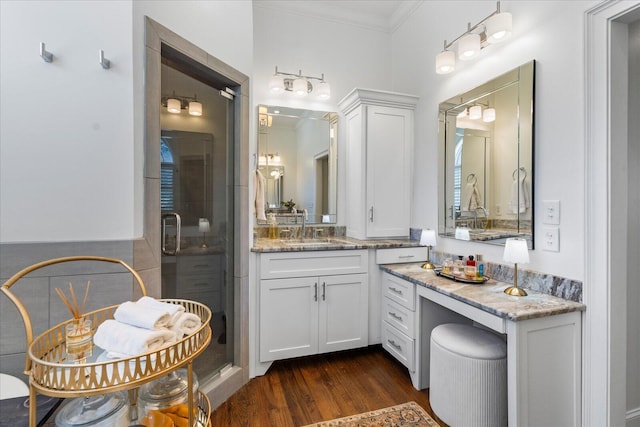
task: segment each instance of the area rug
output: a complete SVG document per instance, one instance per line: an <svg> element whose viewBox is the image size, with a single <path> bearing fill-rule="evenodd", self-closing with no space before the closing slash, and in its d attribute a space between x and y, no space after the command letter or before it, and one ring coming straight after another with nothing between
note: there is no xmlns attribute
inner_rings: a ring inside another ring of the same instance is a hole
<svg viewBox="0 0 640 427"><path fill-rule="evenodd" d="M318 423L311 424L303 427L334 427L336 426L345 427L424 427L422 426L440 427L438 423L430 417L428 413L420 406L415 402L409 402L399 405L360 414Z"/></svg>

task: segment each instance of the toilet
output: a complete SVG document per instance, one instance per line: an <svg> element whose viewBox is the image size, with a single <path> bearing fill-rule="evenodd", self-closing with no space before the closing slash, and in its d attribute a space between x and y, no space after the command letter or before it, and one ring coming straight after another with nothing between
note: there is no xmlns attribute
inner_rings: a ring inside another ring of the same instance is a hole
<svg viewBox="0 0 640 427"><path fill-rule="evenodd" d="M506 427L508 423L506 342L498 335L486 330L469 325L449 323L438 326L432 330L430 345L430 383L429 398L432 410L443 421L449 425L457 427Z"/></svg>
<svg viewBox="0 0 640 427"><path fill-rule="evenodd" d="M13 398L27 396L29 395L29 387L21 380L17 377L2 373L0 373L0 400Z"/></svg>

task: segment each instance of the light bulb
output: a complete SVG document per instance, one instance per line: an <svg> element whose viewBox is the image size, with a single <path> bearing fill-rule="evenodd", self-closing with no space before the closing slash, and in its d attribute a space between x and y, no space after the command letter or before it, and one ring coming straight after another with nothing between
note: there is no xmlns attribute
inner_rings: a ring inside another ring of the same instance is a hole
<svg viewBox="0 0 640 427"><path fill-rule="evenodd" d="M476 120L481 118L482 116L482 107L479 105L475 105L477 106L472 106L469 110L469 118L472 120Z"/></svg>
<svg viewBox="0 0 640 427"><path fill-rule="evenodd" d="M441 74L447 74L453 72L455 69L455 53L452 51L441 51L436 57L436 73Z"/></svg>
<svg viewBox="0 0 640 427"><path fill-rule="evenodd" d="M202 116L202 105L200 102L194 101L190 101L189 104L188 111L189 109L189 114L195 116Z"/></svg>
<svg viewBox="0 0 640 427"><path fill-rule="evenodd" d="M319 98L322 99L326 99L330 98L330 84L324 81L321 81L317 86L317 93Z"/></svg>
<svg viewBox="0 0 640 427"><path fill-rule="evenodd" d="M486 30L485 30L488 43L496 43L504 41L511 35L512 29L512 17L510 13L505 12L494 15L486 21Z"/></svg>
<svg viewBox="0 0 640 427"><path fill-rule="evenodd" d="M458 43L458 58L462 60L468 60L472 59L478 55L480 51L480 35L476 34L470 33L461 38Z"/></svg>
<svg viewBox="0 0 640 427"><path fill-rule="evenodd" d="M181 101L177 99L171 98L167 100L167 110L169 113L178 114L181 112Z"/></svg>
<svg viewBox="0 0 640 427"><path fill-rule="evenodd" d="M496 112L494 108L488 108L483 111L482 116L484 122L491 122L495 121L496 117Z"/></svg>
<svg viewBox="0 0 640 427"><path fill-rule="evenodd" d="M297 95L302 96L306 96L308 92L308 83L306 79L302 78L298 78L294 80L293 85L293 92Z"/></svg>
<svg viewBox="0 0 640 427"><path fill-rule="evenodd" d="M280 93L284 91L285 89L284 79L283 76L279 75L274 75L270 80L269 84L269 88L272 93Z"/></svg>

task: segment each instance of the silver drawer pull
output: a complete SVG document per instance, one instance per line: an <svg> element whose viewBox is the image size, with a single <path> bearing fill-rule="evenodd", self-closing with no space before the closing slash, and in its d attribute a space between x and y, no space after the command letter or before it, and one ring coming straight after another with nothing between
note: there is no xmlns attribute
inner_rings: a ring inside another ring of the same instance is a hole
<svg viewBox="0 0 640 427"><path fill-rule="evenodd" d="M393 287L390 287L389 290L400 295L404 294L403 293L402 290L399 290Z"/></svg>
<svg viewBox="0 0 640 427"><path fill-rule="evenodd" d="M199 268L207 268L210 266L207 264L198 264L193 266L194 269Z"/></svg>
<svg viewBox="0 0 640 427"><path fill-rule="evenodd" d="M390 345L399 351L402 351L402 349L400 345L395 343L395 341L391 340L387 340L388 344Z"/></svg>
<svg viewBox="0 0 640 427"><path fill-rule="evenodd" d="M389 315L399 321L402 322L402 317L393 312L389 312Z"/></svg>
<svg viewBox="0 0 640 427"><path fill-rule="evenodd" d="M210 284L207 282L201 282L197 283L195 283L192 285L196 287L203 286L207 286Z"/></svg>
<svg viewBox="0 0 640 427"><path fill-rule="evenodd" d="M405 259L412 258L416 256L414 255L404 255L402 256L398 256L398 258Z"/></svg>

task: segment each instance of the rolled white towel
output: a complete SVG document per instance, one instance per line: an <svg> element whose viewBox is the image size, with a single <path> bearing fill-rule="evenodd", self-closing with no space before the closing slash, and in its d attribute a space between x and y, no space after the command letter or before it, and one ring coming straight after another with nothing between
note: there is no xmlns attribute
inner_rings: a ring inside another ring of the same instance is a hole
<svg viewBox="0 0 640 427"><path fill-rule="evenodd" d="M180 316L185 310L184 306L179 304L175 304L163 302L147 296L143 296L135 303L143 306L155 308L167 311L170 316L170 320L166 326L170 328L173 326Z"/></svg>
<svg viewBox="0 0 640 427"><path fill-rule="evenodd" d="M131 301L127 301L119 305L114 314L114 319L121 323L124 323L141 328L154 330L166 328L171 320L170 314L165 310L163 310L152 307L141 306Z"/></svg>
<svg viewBox="0 0 640 427"><path fill-rule="evenodd" d="M202 323L200 317L195 314L191 313L182 313L175 324L171 328L172 331L174 331L179 339L184 335L188 335L193 333L200 327Z"/></svg>
<svg viewBox="0 0 640 427"><path fill-rule="evenodd" d="M157 330L149 330L122 323L112 319L108 319L99 325L94 336L94 344L99 347L110 352L115 352L126 355L134 356L151 351L157 350L176 341L176 332L167 329Z"/></svg>

